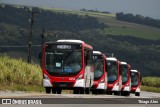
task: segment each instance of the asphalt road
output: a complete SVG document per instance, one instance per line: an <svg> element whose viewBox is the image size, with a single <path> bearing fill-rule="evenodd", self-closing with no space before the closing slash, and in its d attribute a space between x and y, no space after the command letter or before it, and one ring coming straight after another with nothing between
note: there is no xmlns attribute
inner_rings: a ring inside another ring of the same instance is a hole
<svg viewBox="0 0 160 107"><path fill-rule="evenodd" d="M0 91L0 96L1 100L4 99L11 99L16 101L17 100L35 100L39 101L41 100L42 105L22 105L18 104L14 105L13 104L9 105L6 105L0 104L0 107L16 107L20 106L27 107L25 106L34 107L84 107L107 107L105 106L114 107L154 107L160 107L160 93L147 92L143 91L141 92L141 96L136 96L133 94L127 97L123 96L107 95L88 95L70 94L60 94L62 95L54 94L36 93L15 92L5 91Z"/></svg>

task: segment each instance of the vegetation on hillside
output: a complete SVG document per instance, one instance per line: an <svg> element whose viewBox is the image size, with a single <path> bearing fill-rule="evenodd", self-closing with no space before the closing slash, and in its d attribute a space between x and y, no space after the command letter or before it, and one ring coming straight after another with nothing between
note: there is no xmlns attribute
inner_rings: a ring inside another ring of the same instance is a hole
<svg viewBox="0 0 160 107"><path fill-rule="evenodd" d="M141 87L143 91L157 92L159 92L160 94L160 78L158 77L146 77L142 78L142 84L141 82L142 87Z"/></svg>
<svg viewBox="0 0 160 107"><path fill-rule="evenodd" d="M158 19L154 19L149 17L145 17L141 15L135 15L135 16L132 14L125 14L122 12L120 13L116 13L116 18L119 20L125 21L133 23L143 24L146 25L160 28L160 20Z"/></svg>
<svg viewBox="0 0 160 107"><path fill-rule="evenodd" d="M94 50L98 50L107 53L114 53L117 58L121 61L125 61L131 64L132 69L137 69L141 72L142 76L160 76L160 65L159 67L160 61L160 38L159 33L160 35L160 30L157 28L145 26L144 25L134 24L117 20L115 17L109 16L105 13L98 13L94 12L90 14L90 12L85 13L85 12L80 12L74 11L70 12L62 10L60 11L56 9L46 9L42 10L36 7L37 11L42 11L35 15L35 22L33 26L32 44L41 44L41 38L40 34L44 23L45 27L45 31L46 33L45 37L46 41L55 41L59 39L80 39L93 46ZM2 6L0 10L0 26L0 46L7 45L19 45L17 46L25 45L27 46L28 42L29 32L29 24L28 20L31 16L31 13L27 11L31 8L25 7L19 8L11 6ZM21 55L17 53L20 53L23 55L23 59L26 59L27 57L28 48L27 47L10 48L12 47L0 47L0 53L4 53L4 52L8 53L15 52L17 57ZM32 47L32 55L36 58L38 58L38 55L41 50L41 47ZM80 13L84 13L81 16Z"/></svg>
<svg viewBox="0 0 160 107"><path fill-rule="evenodd" d="M8 57L10 56L3 55L1 56L0 57L0 66L1 70L0 77L0 82L1 86L3 84L9 84L9 85L13 84L30 85L41 85L42 79L42 72L40 66L38 65L29 64L21 59L15 59Z"/></svg>
<svg viewBox="0 0 160 107"><path fill-rule="evenodd" d="M42 72L40 66L35 64L29 64L21 59L15 59L5 55L0 55L0 66L1 70L0 77L0 90L4 90L4 91L8 90L15 91L33 91L42 92L44 91L44 87L42 85Z"/></svg>
<svg viewBox="0 0 160 107"><path fill-rule="evenodd" d="M101 28L105 28L106 26L105 24L101 23L99 23L97 19L93 17L87 16L89 15L82 16L75 14L69 14L54 12L54 13L50 11L43 10L38 8L32 8L33 11L38 13L35 13L35 17L36 17L34 25L36 28L37 29L41 29L44 23L47 30L48 29L57 30L61 30L66 31L64 30L71 31L79 31L89 29ZM22 27L27 28L29 24L29 22L28 20L31 14L31 11L26 7L21 8L17 8L10 6L5 5L7 6L3 7L0 6L0 23L4 23L21 26Z"/></svg>
<svg viewBox="0 0 160 107"><path fill-rule="evenodd" d="M147 86L155 87L160 88L160 78L158 77L144 77L142 80L142 85Z"/></svg>

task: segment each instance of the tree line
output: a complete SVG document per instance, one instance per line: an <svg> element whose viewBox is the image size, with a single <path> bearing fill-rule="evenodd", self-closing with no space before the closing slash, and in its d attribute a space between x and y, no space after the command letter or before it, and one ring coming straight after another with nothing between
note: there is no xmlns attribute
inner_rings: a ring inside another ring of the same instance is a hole
<svg viewBox="0 0 160 107"><path fill-rule="evenodd" d="M125 21L133 23L141 24L150 26L160 28L160 20L158 19L154 19L150 17L145 17L141 15L135 15L128 13L130 14L125 14L122 12L118 13L116 13L116 19L118 20Z"/></svg>
<svg viewBox="0 0 160 107"><path fill-rule="evenodd" d="M73 31L78 31L90 29L104 28L107 27L104 23L100 23L97 19L98 18L91 17L87 15L83 16L81 16L76 14L72 14L61 12L63 13L58 12L50 11L34 7L33 9L32 7L32 11L36 11L34 25L35 26L34 28L38 29L42 28L43 24L45 25L46 29L56 30ZM0 6L0 23L5 23L14 25L18 25L25 28L28 28L29 24L29 18L31 18L31 11L29 7L18 8L16 7L6 5L4 8L4 6Z"/></svg>

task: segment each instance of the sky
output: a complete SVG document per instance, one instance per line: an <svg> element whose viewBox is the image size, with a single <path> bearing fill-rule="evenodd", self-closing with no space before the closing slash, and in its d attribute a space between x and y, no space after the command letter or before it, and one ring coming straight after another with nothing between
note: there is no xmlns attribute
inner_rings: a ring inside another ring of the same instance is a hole
<svg viewBox="0 0 160 107"><path fill-rule="evenodd" d="M25 5L34 6L40 6L47 7L60 8L72 10L77 10L82 9L82 8L95 10L96 9L100 11L105 11L113 13L122 12L127 13L138 14L142 15L146 17L147 16L157 19L160 19L160 0L0 0L0 3L15 4Z"/></svg>

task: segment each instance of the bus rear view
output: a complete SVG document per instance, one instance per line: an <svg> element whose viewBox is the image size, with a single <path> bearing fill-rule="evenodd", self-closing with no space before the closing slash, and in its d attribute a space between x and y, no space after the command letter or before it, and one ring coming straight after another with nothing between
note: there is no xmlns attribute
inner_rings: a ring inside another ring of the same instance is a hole
<svg viewBox="0 0 160 107"><path fill-rule="evenodd" d="M122 78L122 86L121 95L125 96L129 96L130 95L131 85L130 72L130 67L131 69L130 65L125 62L121 62L120 65L120 70Z"/></svg>
<svg viewBox="0 0 160 107"><path fill-rule="evenodd" d="M131 70L131 93L135 93L135 96L140 96L140 89L141 85L140 72L137 70Z"/></svg>
<svg viewBox="0 0 160 107"><path fill-rule="evenodd" d="M107 84L107 78L106 65L105 67L106 63L106 59L105 55L98 51L93 51L93 58L94 74L94 83L92 87L92 94L104 94L106 92Z"/></svg>
<svg viewBox="0 0 160 107"><path fill-rule="evenodd" d="M91 62L92 62L92 57L91 57L93 52L92 49L92 47L86 44L82 41L78 40L59 40L56 42L50 42L46 43L42 60L43 80L43 86L45 87L46 91L46 93L50 93L52 89L52 93L62 94L61 93L62 89L72 89L74 93L79 94L84 94L85 91L89 92L88 91L90 90L86 90L93 84L93 74Z"/></svg>
<svg viewBox="0 0 160 107"><path fill-rule="evenodd" d="M107 89L107 93L111 94L114 93L114 95L120 95L120 92L122 87L122 83L120 71L120 62L115 58L106 58L107 62L107 66L106 64L107 68L107 76L108 82Z"/></svg>

